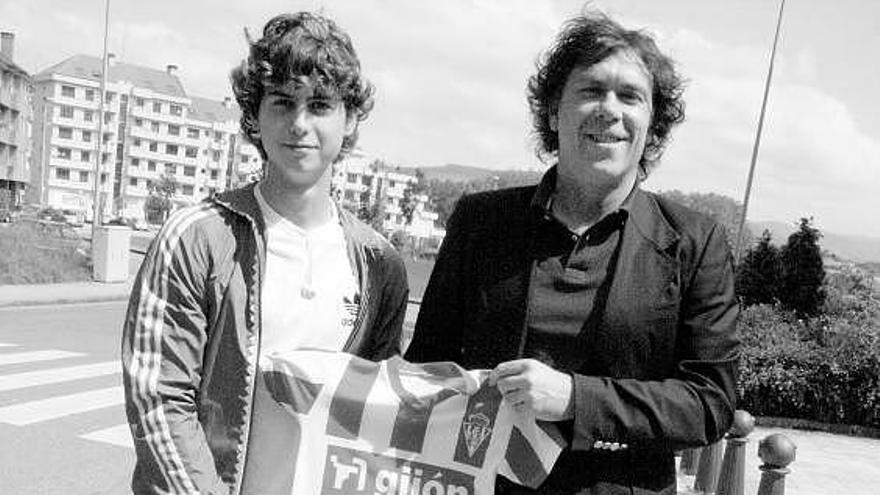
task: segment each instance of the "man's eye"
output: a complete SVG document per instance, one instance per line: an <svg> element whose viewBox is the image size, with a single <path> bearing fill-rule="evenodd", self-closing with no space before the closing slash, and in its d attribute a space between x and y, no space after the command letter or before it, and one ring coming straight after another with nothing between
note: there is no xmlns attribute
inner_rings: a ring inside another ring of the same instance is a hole
<svg viewBox="0 0 880 495"><path fill-rule="evenodd" d="M294 100L290 99L283 98L279 98L274 101L274 105L278 107L287 108L293 107L296 106L296 102Z"/></svg>
<svg viewBox="0 0 880 495"><path fill-rule="evenodd" d="M323 100L313 100L308 103L308 107L311 112L316 113L325 113L330 111L333 107L329 101Z"/></svg>

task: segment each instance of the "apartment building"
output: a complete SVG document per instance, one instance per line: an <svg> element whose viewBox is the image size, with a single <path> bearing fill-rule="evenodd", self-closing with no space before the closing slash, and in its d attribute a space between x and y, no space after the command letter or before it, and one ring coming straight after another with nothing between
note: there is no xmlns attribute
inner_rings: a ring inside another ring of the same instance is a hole
<svg viewBox="0 0 880 495"><path fill-rule="evenodd" d="M152 183L164 176L172 176L179 185L173 200L176 205L192 204L215 192L236 185L241 157L257 156L256 149L242 139L238 131L238 110L230 99L216 101L188 95L176 73L177 67L172 64L161 70L110 60L103 104L100 97L101 58L84 55L75 55L35 75L35 165L31 178L35 201L43 205L80 212L86 219L92 216L95 187L103 217L145 218L144 205Z"/></svg>
<svg viewBox="0 0 880 495"><path fill-rule="evenodd" d="M14 63L14 33L2 32L0 36L0 209L4 210L19 205L23 202L30 178L32 115L31 97L34 89L31 75Z"/></svg>
<svg viewBox="0 0 880 495"><path fill-rule="evenodd" d="M344 159L335 165L332 183L341 204L350 210L356 212L364 207L368 207L381 199L385 204L383 226L387 232L401 230L417 238L442 238L446 232L436 227L437 214L429 210L427 194L414 194L415 206L411 221L408 225L401 207L408 187L418 181L415 175L402 172L393 167L389 167L375 157L360 149L355 149Z"/></svg>

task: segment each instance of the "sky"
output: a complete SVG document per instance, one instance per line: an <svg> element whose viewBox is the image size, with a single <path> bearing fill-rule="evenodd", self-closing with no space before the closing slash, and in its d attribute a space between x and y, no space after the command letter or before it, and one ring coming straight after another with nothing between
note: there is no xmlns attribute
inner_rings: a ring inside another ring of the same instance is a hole
<svg viewBox="0 0 880 495"><path fill-rule="evenodd" d="M494 169L546 169L536 155L524 88L540 54L549 46L563 21L587 7L604 11L628 27L649 30L688 80L686 121L676 129L661 162L645 183L646 189L717 193L743 201L779 4L777 0L598 0L587 3L569 0L267 0L256 2L225 0L149 1L111 0L108 46L120 61L159 69L174 63L188 94L219 99L230 94L228 72L246 56L245 28L257 37L266 21L277 13L313 9L331 17L350 33L366 76L376 86L375 109L361 126L360 147L392 164L408 166L468 165ZM880 2L865 0L787 0L748 214L749 220L794 222L810 215L822 231L880 238L880 65L869 53L880 44ZM0 30L15 32L15 62L33 74L78 53L100 56L103 48L104 0L1 0Z"/></svg>

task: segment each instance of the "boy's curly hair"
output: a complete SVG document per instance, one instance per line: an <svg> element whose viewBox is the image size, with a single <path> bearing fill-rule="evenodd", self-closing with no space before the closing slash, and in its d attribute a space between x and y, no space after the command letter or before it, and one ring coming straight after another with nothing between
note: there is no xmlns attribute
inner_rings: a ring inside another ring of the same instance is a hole
<svg viewBox="0 0 880 495"><path fill-rule="evenodd" d="M373 105L373 87L361 74L360 63L348 35L333 21L320 15L308 12L278 15L266 23L263 30L263 37L253 42L246 30L246 35L250 48L249 57L231 72L232 89L242 112L240 120L241 129L250 142L256 146L264 160L267 156L259 137L258 114L262 99L270 88L280 87L294 80L307 79L318 95L325 97L340 98L349 116L354 116L358 122L366 119ZM354 132L344 138L339 159L354 148L358 134L356 125Z"/></svg>

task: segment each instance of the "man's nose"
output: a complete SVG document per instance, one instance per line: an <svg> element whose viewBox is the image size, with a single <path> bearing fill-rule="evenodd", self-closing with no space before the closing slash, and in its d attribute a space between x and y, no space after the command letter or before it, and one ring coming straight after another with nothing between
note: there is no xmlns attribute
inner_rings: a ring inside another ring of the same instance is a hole
<svg viewBox="0 0 880 495"><path fill-rule="evenodd" d="M295 109L291 119L290 130L293 134L298 136L303 135L306 131L308 123L308 113L304 107Z"/></svg>
<svg viewBox="0 0 880 495"><path fill-rule="evenodd" d="M605 122L615 122L621 118L621 113L620 102L615 92L609 90L599 102L597 112L598 117Z"/></svg>

